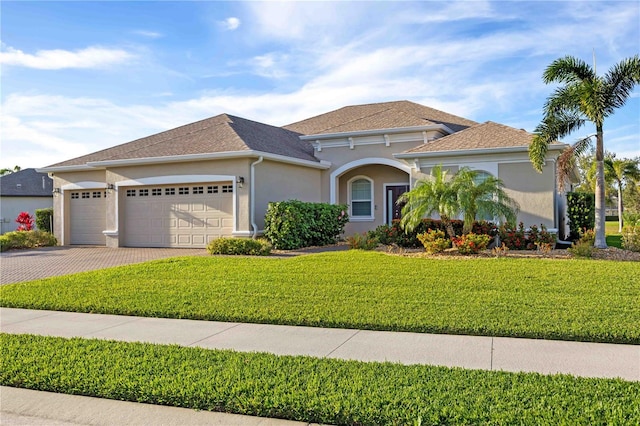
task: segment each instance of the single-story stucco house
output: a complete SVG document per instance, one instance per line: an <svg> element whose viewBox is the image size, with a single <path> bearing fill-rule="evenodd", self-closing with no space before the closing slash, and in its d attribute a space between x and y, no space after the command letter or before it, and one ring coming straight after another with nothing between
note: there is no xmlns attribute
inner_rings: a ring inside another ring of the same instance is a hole
<svg viewBox="0 0 640 426"><path fill-rule="evenodd" d="M265 211L269 202L292 199L315 202L343 203L349 206L350 222L345 229L347 235L372 229L399 216L395 201L419 179L427 176L434 165L440 164L454 172L464 165L498 177L504 181L507 191L522 207L518 219L528 225L543 224L552 229L565 229L564 195L557 192L555 159L566 145L558 143L550 147L542 174L535 172L528 159L528 147L532 137L530 133L493 122L480 123L408 101L398 101L346 107L282 127L277 127L234 116L223 114L40 169L54 178L55 234L61 244L87 244L142 247L204 247L212 239L223 236L252 237L263 232Z"/></svg>
<svg viewBox="0 0 640 426"><path fill-rule="evenodd" d="M16 230L18 225L15 221L18 216L21 212L27 212L33 216L35 221L35 210L49 208L53 207L53 180L45 173L39 172L32 168L28 168L2 176L0 176L0 234Z"/></svg>

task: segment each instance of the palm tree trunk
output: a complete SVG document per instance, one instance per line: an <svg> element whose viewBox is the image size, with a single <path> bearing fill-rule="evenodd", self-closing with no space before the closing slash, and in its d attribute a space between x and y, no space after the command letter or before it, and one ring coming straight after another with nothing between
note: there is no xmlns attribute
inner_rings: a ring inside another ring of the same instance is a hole
<svg viewBox="0 0 640 426"><path fill-rule="evenodd" d="M450 239L453 241L455 234L450 218L446 216L441 215L441 220L445 226L445 228Z"/></svg>
<svg viewBox="0 0 640 426"><path fill-rule="evenodd" d="M623 225L623 209L622 188L622 182L618 181L618 211L619 233L622 233Z"/></svg>
<svg viewBox="0 0 640 426"><path fill-rule="evenodd" d="M594 247L599 248L607 248L605 232L605 190L604 167L603 129L601 124L597 124L596 147L596 179L595 202L595 238Z"/></svg>

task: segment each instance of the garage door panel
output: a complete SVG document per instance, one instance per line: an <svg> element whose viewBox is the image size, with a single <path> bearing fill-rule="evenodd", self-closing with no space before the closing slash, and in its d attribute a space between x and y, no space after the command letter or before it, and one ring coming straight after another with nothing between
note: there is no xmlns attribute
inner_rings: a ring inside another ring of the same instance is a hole
<svg viewBox="0 0 640 426"><path fill-rule="evenodd" d="M124 212L124 245L143 247L205 247L213 239L232 234L234 221L233 216L233 195L229 192L222 193L220 189L216 192L206 188L221 188L221 184L204 184L207 185L187 188L183 185L144 187L136 191L136 195L143 189L154 197L126 196L123 204ZM232 185L228 183L226 191L231 191ZM130 194L129 190L124 194Z"/></svg>
<svg viewBox="0 0 640 426"><path fill-rule="evenodd" d="M71 191L70 196L70 244L102 245L106 245L106 238L102 232L105 230L106 222L106 201L102 191Z"/></svg>

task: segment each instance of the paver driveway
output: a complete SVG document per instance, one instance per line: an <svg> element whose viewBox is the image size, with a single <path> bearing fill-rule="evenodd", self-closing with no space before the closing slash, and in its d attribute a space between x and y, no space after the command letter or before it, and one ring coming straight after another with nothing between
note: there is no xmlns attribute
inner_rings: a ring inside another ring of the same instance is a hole
<svg viewBox="0 0 640 426"><path fill-rule="evenodd" d="M30 250L14 250L6 252L0 254L0 284L12 283L99 269L122 265L142 262L157 259L180 256L203 256L208 255L205 249L138 248L116 248L76 246L72 247L49 247Z"/></svg>

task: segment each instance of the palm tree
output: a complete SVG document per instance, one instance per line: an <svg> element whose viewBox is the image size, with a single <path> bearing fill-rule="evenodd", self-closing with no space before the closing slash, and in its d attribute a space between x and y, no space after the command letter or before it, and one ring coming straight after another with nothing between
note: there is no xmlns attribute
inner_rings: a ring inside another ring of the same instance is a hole
<svg viewBox="0 0 640 426"><path fill-rule="evenodd" d="M453 239L456 236L451 223L451 218L457 216L461 210L458 202L457 193L452 181L447 176L447 171L442 169L442 165L438 165L432 168L430 175L431 179L423 179L416 182L414 188L404 194L398 199L398 203L406 203L402 209L401 227L407 231L412 231L421 221L423 217L430 216L434 213L438 213L444 225L449 237Z"/></svg>
<svg viewBox="0 0 640 426"><path fill-rule="evenodd" d="M471 232L473 223L478 216L484 217L488 216L493 217L505 218L507 222L514 223L517 215L518 205L505 193L503 182L498 178L490 175L485 177L479 172L463 166L451 179L447 179L447 171L442 171L442 166L438 165L432 169L430 179L419 180L413 189L404 194L398 202L407 202L402 210L401 226L407 231L411 231L419 224L423 217L438 213L445 227L450 238L456 237L450 219L462 215L464 219L463 234Z"/></svg>
<svg viewBox="0 0 640 426"><path fill-rule="evenodd" d="M544 117L535 130L535 136L529 148L530 159L535 169L541 172L549 144L568 135L589 122L594 123L596 130L596 157L595 230L596 236L594 246L598 248L606 248L605 229L605 195L603 129L604 119L613 114L616 109L624 105L635 85L640 83L640 54L622 61L610 68L604 76L598 76L593 68L580 59L570 56L563 57L552 62L543 73L543 81L548 84L553 82L564 83L547 100L544 107ZM564 152L558 160L559 182L561 188L574 165L575 157L585 151L590 145L592 135L578 141Z"/></svg>
<svg viewBox="0 0 640 426"><path fill-rule="evenodd" d="M515 224L516 219L519 208L518 204L512 199L508 195L504 190L504 185L501 179L491 175L483 176L483 173L464 167L456 175L454 181L459 204L464 217L463 233L468 233L472 231L474 221L479 217L487 217L504 219L508 223Z"/></svg>
<svg viewBox="0 0 640 426"><path fill-rule="evenodd" d="M616 190L617 188L618 206L619 232L622 232L623 224L623 200L622 193L625 183L634 183L640 179L640 175L639 160L620 159L616 159L614 154L606 157L604 161L605 171L605 177L615 182Z"/></svg>

